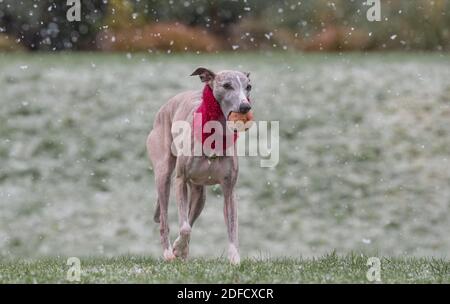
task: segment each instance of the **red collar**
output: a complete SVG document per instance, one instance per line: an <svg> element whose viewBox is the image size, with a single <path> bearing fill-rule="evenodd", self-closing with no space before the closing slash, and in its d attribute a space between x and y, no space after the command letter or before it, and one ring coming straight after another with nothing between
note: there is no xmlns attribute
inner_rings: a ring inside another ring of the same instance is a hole
<svg viewBox="0 0 450 304"><path fill-rule="evenodd" d="M202 102L194 113L201 114L201 123L198 119L194 119L194 136L197 140L201 139L202 145L208 137L212 134L216 132L214 129L213 132L203 132L203 128L207 122L212 121L218 121L222 126L223 131L225 132L226 124L226 119L216 98L214 97L213 92L209 85L205 85L202 95ZM238 134L229 132L232 137L227 146L226 136L227 135L223 134L223 149L224 151L236 142ZM210 146L214 149L216 145L214 141Z"/></svg>

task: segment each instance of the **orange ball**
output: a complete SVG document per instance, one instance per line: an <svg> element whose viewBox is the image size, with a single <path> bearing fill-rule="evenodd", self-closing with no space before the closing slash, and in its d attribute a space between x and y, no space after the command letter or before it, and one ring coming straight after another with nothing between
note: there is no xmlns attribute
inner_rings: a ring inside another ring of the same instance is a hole
<svg viewBox="0 0 450 304"><path fill-rule="evenodd" d="M228 117L228 121L234 122L233 128L237 131L242 132L247 130L252 126L252 122L254 118L253 113L254 112L250 111L245 114L244 114L237 112L231 112L229 116Z"/></svg>

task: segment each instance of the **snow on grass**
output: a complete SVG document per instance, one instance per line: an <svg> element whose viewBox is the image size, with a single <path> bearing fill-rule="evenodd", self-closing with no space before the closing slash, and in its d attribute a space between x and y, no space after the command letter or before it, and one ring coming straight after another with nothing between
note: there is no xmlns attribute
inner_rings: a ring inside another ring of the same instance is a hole
<svg viewBox="0 0 450 304"><path fill-rule="evenodd" d="M351 254L342 257L332 253L313 259L271 258L273 259L244 259L240 266L232 266L224 259L194 259L187 262L178 261L167 263L155 258L135 256L122 256L114 258L81 258L80 283L87 283L372 283L367 278L367 256ZM450 283L450 264L449 260L420 258L381 258L380 283ZM63 257L26 260L8 260L0 262L0 283L70 283L67 279L67 273L69 269Z"/></svg>
<svg viewBox="0 0 450 304"><path fill-rule="evenodd" d="M355 55L259 55L251 54L169 56L77 54L71 55L0 55L0 255L28 257L65 255L69 256L138 254L160 256L159 227L151 221L156 197L152 174L145 152L145 139L152 125L154 115L161 105L178 92L202 87L197 78L187 76L199 65L215 69L238 69L251 72L255 115L259 120L280 120L280 164L274 169L260 168L258 158L241 158L238 187L241 250L244 257L265 256L317 256L335 249L339 254L353 251L386 255L446 256L450 250L449 230L450 182L449 158L450 144L450 62L448 56L411 54ZM193 230L190 253L194 256L217 257L226 254L226 231L223 223L221 189L210 188L207 198L207 206ZM172 240L177 232L176 207L173 198L170 207Z"/></svg>

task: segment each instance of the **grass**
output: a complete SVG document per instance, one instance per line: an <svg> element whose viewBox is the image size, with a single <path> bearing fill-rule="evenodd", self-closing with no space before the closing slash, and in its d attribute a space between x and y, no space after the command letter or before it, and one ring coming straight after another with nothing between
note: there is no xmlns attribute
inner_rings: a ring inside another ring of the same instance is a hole
<svg viewBox="0 0 450 304"><path fill-rule="evenodd" d="M267 259L244 259L239 267L232 266L224 259L193 259L186 262L179 261L167 263L155 258L135 256L124 256L113 258L93 257L81 258L81 283L370 283L366 277L369 266L367 266L368 256L353 254L342 256L331 253L315 259L297 259L289 258ZM381 258L381 283L450 283L450 261L442 259L418 258ZM65 258L48 258L29 260L0 260L0 283L70 283L66 278L68 268Z"/></svg>

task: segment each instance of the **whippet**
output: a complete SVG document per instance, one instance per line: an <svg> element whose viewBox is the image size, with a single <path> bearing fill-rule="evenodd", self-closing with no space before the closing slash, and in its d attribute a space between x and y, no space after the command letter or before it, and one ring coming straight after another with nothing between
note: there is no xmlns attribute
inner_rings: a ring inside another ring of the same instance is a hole
<svg viewBox="0 0 450 304"><path fill-rule="evenodd" d="M215 73L205 68L198 68L190 76L198 75L205 86L203 91L190 91L178 94L172 98L157 112L152 130L147 139L147 149L154 171L157 194L157 200L154 218L155 222L160 223L160 235L164 259L168 261L178 258L184 259L188 257L191 228L202 211L205 203L205 185L220 184L224 195L224 206L223 210L228 236L228 258L232 264L240 264L240 258L238 244L238 217L234 189L238 175L238 162L236 154L212 157L204 154L200 156L188 155L179 155L173 151L173 140L174 136L172 128L174 122L181 121L187 122L192 126L194 122L193 116L202 108L207 115L212 111L209 107L217 107L221 113L216 118L223 127L232 113L250 114L251 105L249 97L251 89L249 74L236 71L223 71ZM172 247L169 238L168 211L170 188L173 170L175 173L175 188L179 219L179 234ZM208 92L212 99L207 104L205 98L209 98ZM191 195L188 199L188 188ZM193 140L197 140L191 133ZM234 153L236 148L233 143Z"/></svg>

